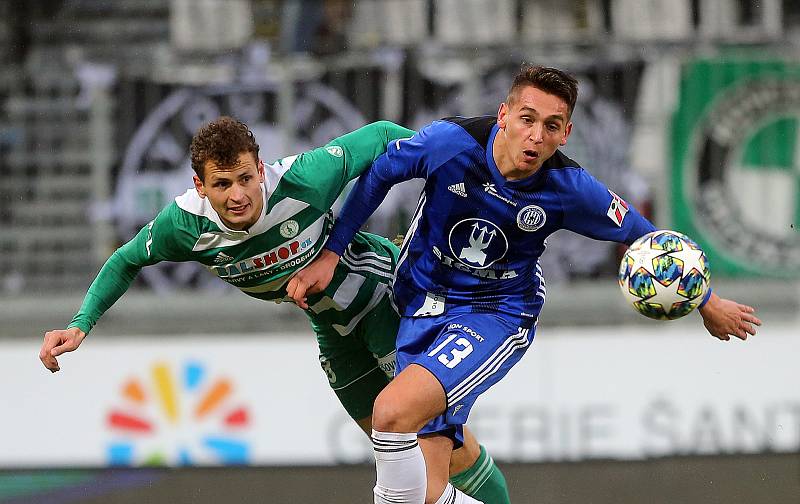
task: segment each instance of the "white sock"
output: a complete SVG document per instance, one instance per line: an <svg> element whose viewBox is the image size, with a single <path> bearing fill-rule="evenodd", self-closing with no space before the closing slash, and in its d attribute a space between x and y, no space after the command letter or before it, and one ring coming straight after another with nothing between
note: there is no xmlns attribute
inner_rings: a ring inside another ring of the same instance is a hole
<svg viewBox="0 0 800 504"><path fill-rule="evenodd" d="M387 433L372 430L372 439L376 463L377 480L374 489L374 504L398 504L402 503L417 504L424 504L427 483L426 476L426 467L422 452L418 444L416 433Z"/></svg>
<svg viewBox="0 0 800 504"><path fill-rule="evenodd" d="M443 493L436 502L435 504L483 504L483 502L470 497L454 487L449 482L445 488Z"/></svg>

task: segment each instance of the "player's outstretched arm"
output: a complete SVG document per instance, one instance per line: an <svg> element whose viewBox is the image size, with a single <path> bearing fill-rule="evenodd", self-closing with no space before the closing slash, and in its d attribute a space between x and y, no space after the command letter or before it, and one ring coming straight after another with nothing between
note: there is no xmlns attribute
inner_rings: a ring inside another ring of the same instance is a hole
<svg viewBox="0 0 800 504"><path fill-rule="evenodd" d="M40 352L39 357L44 366L52 372L60 371L60 368L56 357L66 352L70 352L75 350L79 347L86 335L82 330L76 327L71 327L64 330L54 330L46 332L44 336L44 340Z"/></svg>
<svg viewBox="0 0 800 504"><path fill-rule="evenodd" d="M340 256L334 252L328 249L323 249L319 256L307 266L295 273L292 277L287 285L287 293L301 309L308 309L307 299L307 295L318 293L323 291L330 283Z"/></svg>
<svg viewBox="0 0 800 504"><path fill-rule="evenodd" d="M705 327L711 335L721 340L730 340L730 334L744 341L748 336L756 334L756 326L761 326L761 320L754 315L755 308L722 298L712 292L706 304L699 309Z"/></svg>

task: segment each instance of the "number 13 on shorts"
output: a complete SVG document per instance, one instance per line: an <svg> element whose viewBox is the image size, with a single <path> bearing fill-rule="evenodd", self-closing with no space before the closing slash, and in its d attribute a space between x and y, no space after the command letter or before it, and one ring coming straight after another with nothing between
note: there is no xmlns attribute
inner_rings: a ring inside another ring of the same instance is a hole
<svg viewBox="0 0 800 504"><path fill-rule="evenodd" d="M451 334L440 344L428 354L429 358L439 353L437 359L448 368L452 369L456 366L473 351L473 347L470 341L463 337L456 339L453 346L445 349L459 334Z"/></svg>

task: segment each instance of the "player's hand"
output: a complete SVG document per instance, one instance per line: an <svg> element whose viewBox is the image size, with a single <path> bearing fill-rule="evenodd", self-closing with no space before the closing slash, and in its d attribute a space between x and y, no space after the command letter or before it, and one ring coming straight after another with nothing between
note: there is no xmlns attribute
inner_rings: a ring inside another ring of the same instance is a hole
<svg viewBox="0 0 800 504"><path fill-rule="evenodd" d="M83 331L76 327L72 327L65 330L54 330L46 332L44 336L44 341L40 351L39 357L45 367L52 372L59 371L60 368L56 357L66 352L71 352L78 348L86 335Z"/></svg>
<svg viewBox="0 0 800 504"><path fill-rule="evenodd" d="M319 256L307 266L295 273L288 283L286 288L288 296L292 298L297 305L304 310L309 308L307 301L307 296L313 294L321 292L329 285L334 273L335 268L339 260L339 256L334 252L327 249L323 249Z"/></svg>
<svg viewBox="0 0 800 504"><path fill-rule="evenodd" d="M761 320L755 317L755 308L722 298L713 293L707 303L699 310L706 328L711 335L721 340L729 341L731 335L746 341L747 335L756 335L756 326L761 326Z"/></svg>

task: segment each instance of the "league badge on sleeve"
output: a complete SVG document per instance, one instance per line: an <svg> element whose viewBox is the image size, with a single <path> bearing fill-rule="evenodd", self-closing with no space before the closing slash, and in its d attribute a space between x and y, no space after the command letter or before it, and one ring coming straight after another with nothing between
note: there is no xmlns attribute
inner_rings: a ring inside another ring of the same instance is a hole
<svg viewBox="0 0 800 504"><path fill-rule="evenodd" d="M625 201L612 191L608 190L612 197L607 213L607 216L619 226L620 228L624 219L629 209L629 205Z"/></svg>

